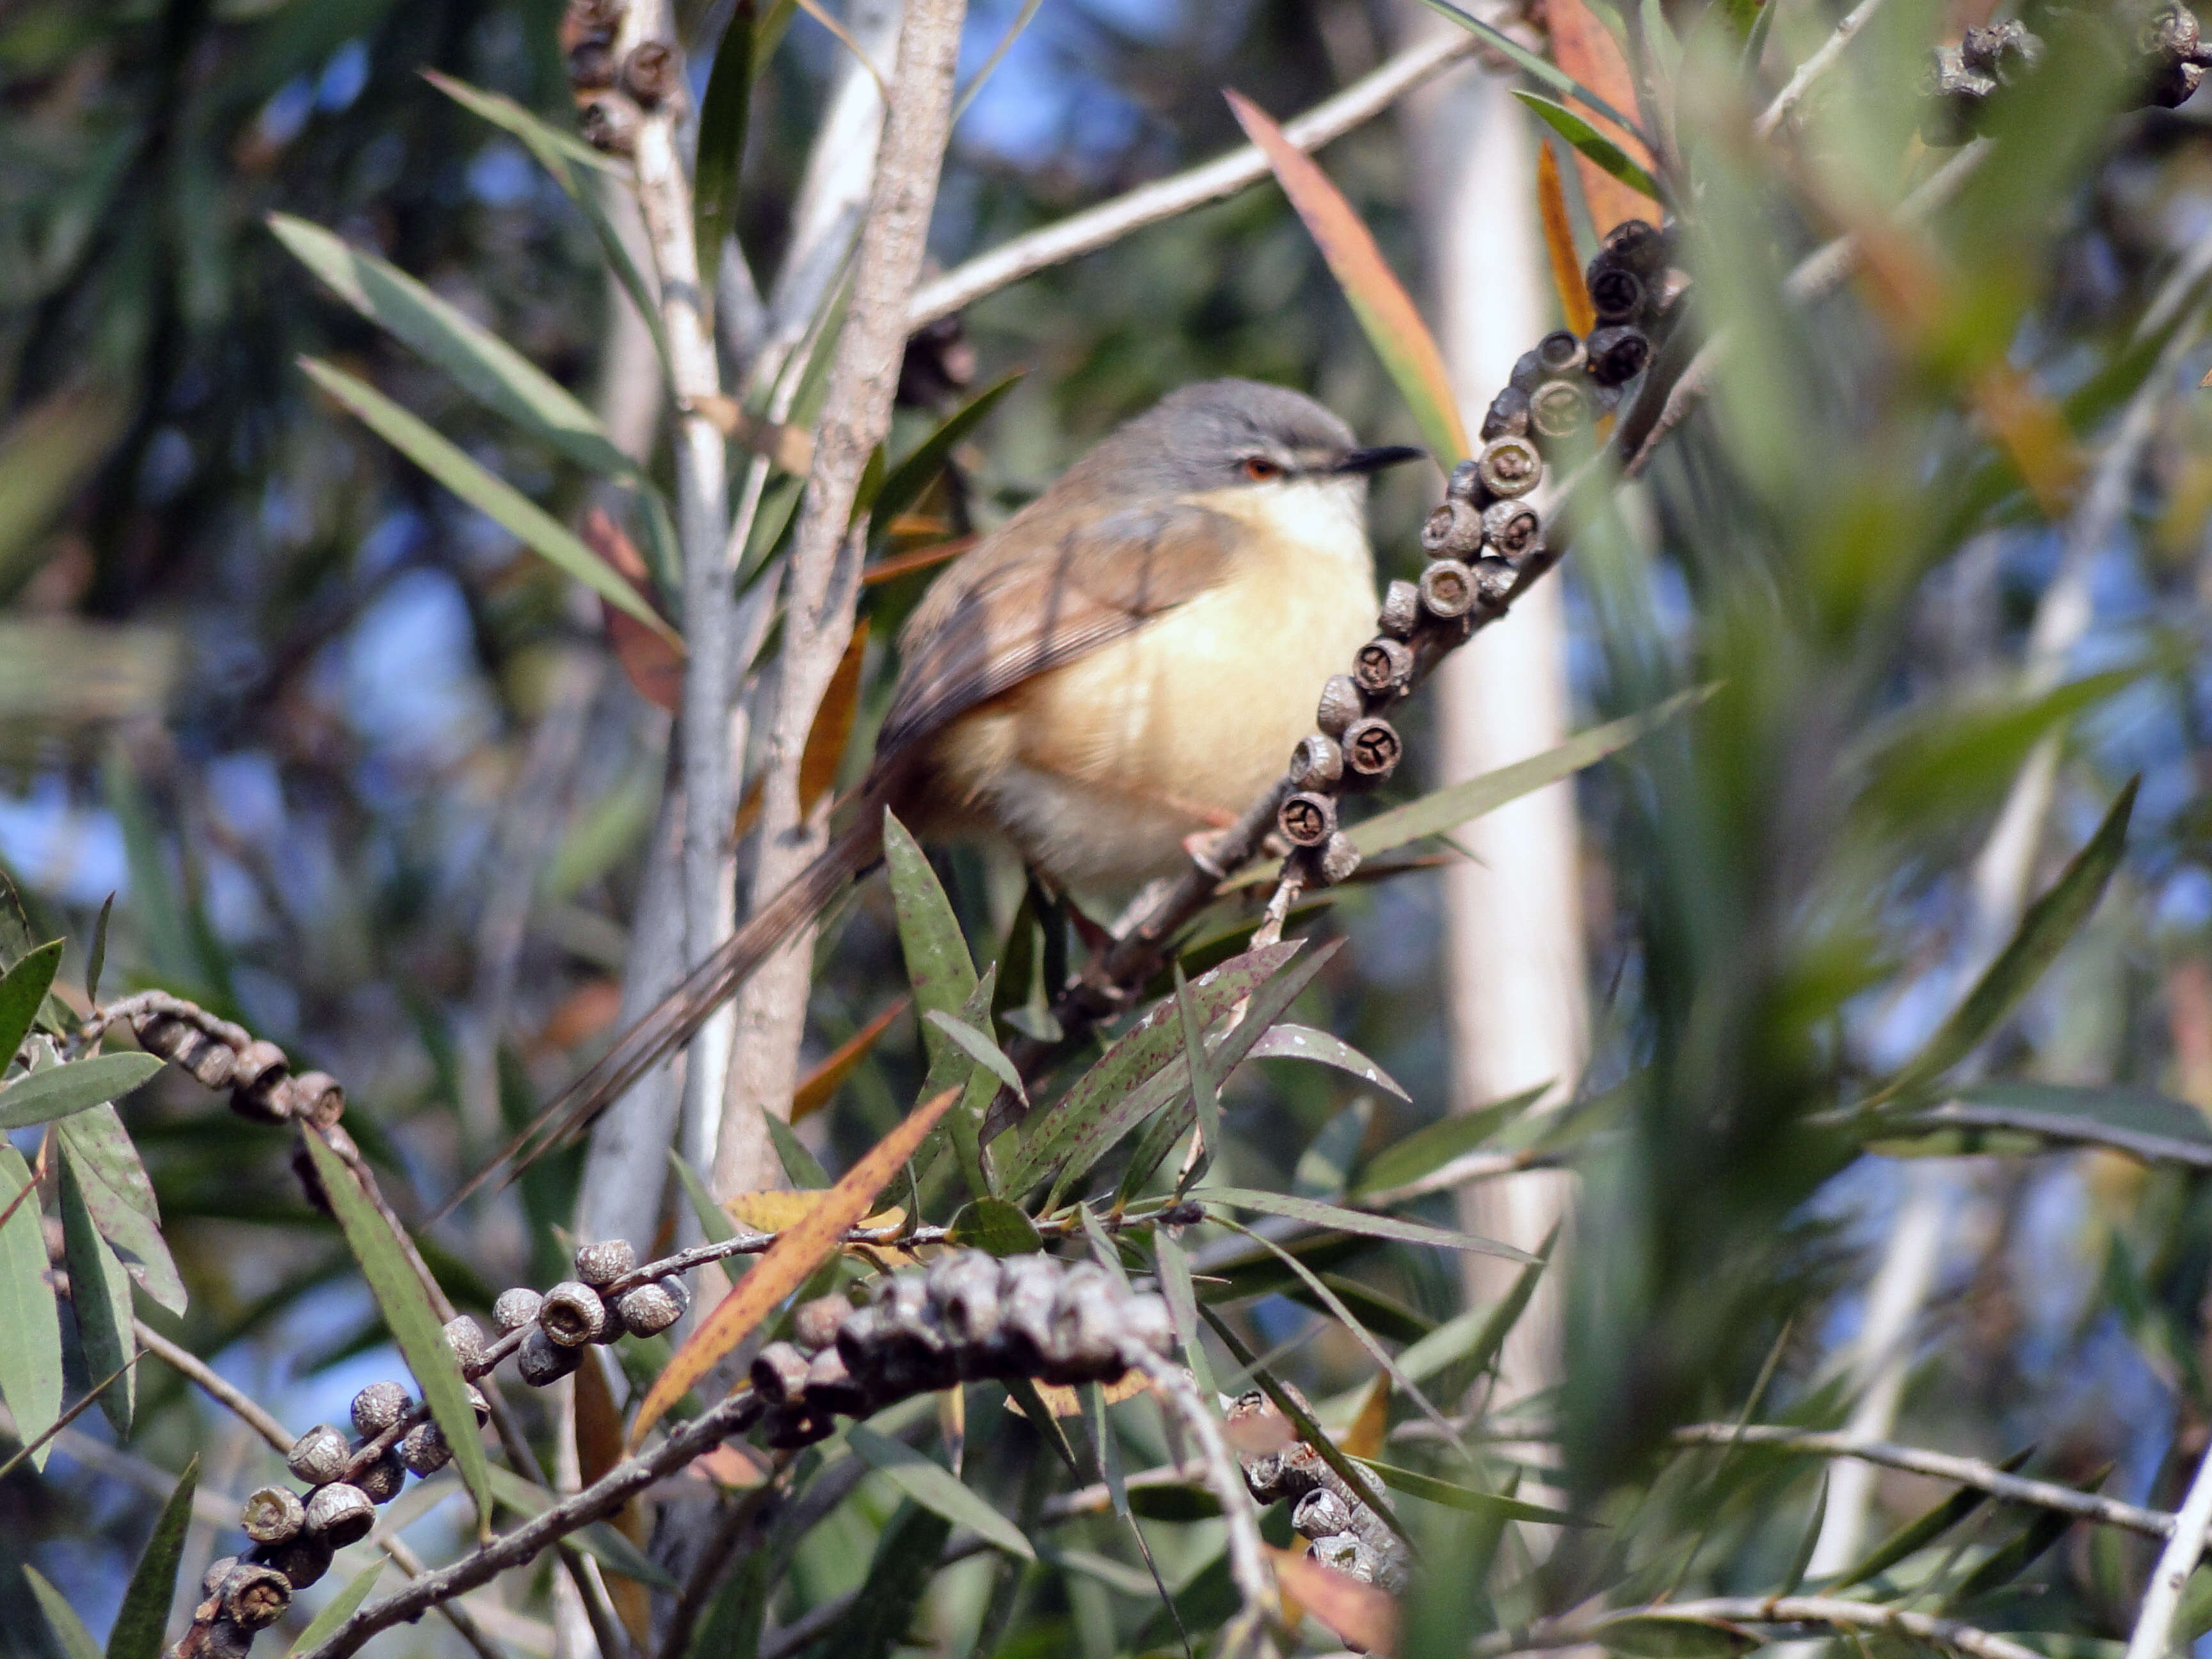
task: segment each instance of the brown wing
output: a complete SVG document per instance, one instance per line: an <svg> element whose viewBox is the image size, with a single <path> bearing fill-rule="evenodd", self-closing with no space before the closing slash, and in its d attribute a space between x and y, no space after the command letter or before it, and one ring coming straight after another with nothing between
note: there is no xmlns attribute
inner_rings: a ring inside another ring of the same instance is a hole
<svg viewBox="0 0 2212 1659"><path fill-rule="evenodd" d="M964 713L1031 678L1121 636L1225 579L1244 527L1234 518L1199 505L1174 504L1128 509L1077 523L1073 514L1021 514L939 577L901 632L902 673L878 745L878 769Z"/></svg>

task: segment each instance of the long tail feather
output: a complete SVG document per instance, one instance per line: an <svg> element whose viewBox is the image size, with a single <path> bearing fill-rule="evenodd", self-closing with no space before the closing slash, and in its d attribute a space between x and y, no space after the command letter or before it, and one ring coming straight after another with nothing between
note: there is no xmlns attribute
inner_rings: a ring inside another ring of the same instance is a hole
<svg viewBox="0 0 2212 1659"><path fill-rule="evenodd" d="M772 954L881 855L881 809L864 811L817 860L742 924L734 934L689 974L662 1001L618 1037L610 1050L571 1084L447 1200L433 1220L447 1214L505 1167L517 1173L540 1154L578 1134L647 1073L680 1048Z"/></svg>

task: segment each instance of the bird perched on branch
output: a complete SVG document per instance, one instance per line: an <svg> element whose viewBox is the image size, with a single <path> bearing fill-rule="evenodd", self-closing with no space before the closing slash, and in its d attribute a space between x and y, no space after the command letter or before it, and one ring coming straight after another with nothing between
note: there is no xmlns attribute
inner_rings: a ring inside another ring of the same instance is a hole
<svg viewBox="0 0 2212 1659"><path fill-rule="evenodd" d="M1376 599L1364 512L1370 474L1424 453L1403 447L1360 447L1340 419L1304 394L1244 380L1219 380L1184 387L1107 437L1037 498L939 576L900 634L901 672L872 769L844 827L814 865L763 902L726 943L550 1107L501 1158L552 1129L572 1133L690 1036L763 961L880 855L886 810L926 840L994 839L1009 844L1049 883L1087 897L1127 893L1183 864L1193 837L1231 822L1281 773L1292 747L1310 727L1322 683L1370 634Z"/></svg>

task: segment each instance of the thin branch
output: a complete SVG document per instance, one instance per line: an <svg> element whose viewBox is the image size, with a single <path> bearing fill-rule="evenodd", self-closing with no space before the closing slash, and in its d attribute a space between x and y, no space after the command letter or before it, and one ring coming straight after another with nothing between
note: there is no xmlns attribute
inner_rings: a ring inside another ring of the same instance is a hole
<svg viewBox="0 0 2212 1659"><path fill-rule="evenodd" d="M1846 1458L1946 1480L1988 1493L2002 1501L2057 1511L2161 1540L2172 1535L2174 1516L2053 1483L2019 1477L1982 1461L1843 1432L1808 1431L1775 1425L1747 1425L1741 1430L1742 1444L1772 1446L1804 1455ZM1735 1424L1708 1423L1677 1428L1673 1437L1679 1445L1717 1445L1729 1443L1737 1433Z"/></svg>
<svg viewBox="0 0 2212 1659"><path fill-rule="evenodd" d="M1826 40L1805 60L1753 124L1753 135L1762 143L1771 139L1778 128L1792 114L1814 82L1838 59L1844 50L1880 9L1884 0L1860 0L1860 3L1842 19Z"/></svg>
<svg viewBox="0 0 2212 1659"><path fill-rule="evenodd" d="M1152 183L1036 231L1012 240L930 282L915 294L906 320L908 329L919 329L1027 276L1097 250L1138 229L1229 196L1268 177L1267 163L1256 147L1245 146L1197 167ZM1311 151L1376 117L1409 91L1478 50L1479 40L1468 32L1455 30L1428 39L1399 54L1343 90L1284 125L1285 137L1300 151Z"/></svg>
<svg viewBox="0 0 2212 1659"><path fill-rule="evenodd" d="M2203 1553L2209 1531L2212 1531L2212 1452L2209 1452L2199 1463L2168 1540L2154 1568L2126 1650L2126 1659L2165 1659L2185 1587Z"/></svg>
<svg viewBox="0 0 2212 1659"><path fill-rule="evenodd" d="M1821 1596L1716 1598L1614 1610L1597 1615L1571 1615L1483 1637L1469 1648L1470 1659L1498 1659L1518 1652L1581 1645L1596 1639L1610 1626L1633 1620L1677 1621L1690 1625L1715 1622L1761 1626L1806 1626L1875 1632L1907 1637L1975 1659L2039 1659L2033 1650L2018 1643L1954 1620L1879 1604Z"/></svg>
<svg viewBox="0 0 2212 1659"><path fill-rule="evenodd" d="M2171 1163L2197 1170L2212 1170L2212 1144L2179 1139L2124 1128L2079 1115L2020 1111L2002 1107L1954 1101L1928 1111L1896 1115L1884 1115L1871 1121L1883 1137L1905 1137L1954 1128L2027 1134L2063 1147L2089 1146L2119 1152L2146 1164ZM1805 1121L1814 1127L1847 1127L1870 1122L1860 1113L1846 1111L1814 1114Z"/></svg>

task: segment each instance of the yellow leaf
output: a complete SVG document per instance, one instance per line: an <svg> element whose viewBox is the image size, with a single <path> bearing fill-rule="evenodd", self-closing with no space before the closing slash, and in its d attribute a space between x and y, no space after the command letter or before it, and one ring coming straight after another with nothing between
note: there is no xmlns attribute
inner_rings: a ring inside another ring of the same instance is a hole
<svg viewBox="0 0 2212 1659"><path fill-rule="evenodd" d="M1595 323L1595 313L1575 246L1569 213L1556 158L1549 143L1540 141L1537 152L1538 195L1544 234L1553 281L1568 329L1580 336L1588 335Z"/></svg>
<svg viewBox="0 0 2212 1659"><path fill-rule="evenodd" d="M1349 1431L1339 1438L1339 1444L1347 1455L1371 1460L1380 1455L1386 1434L1390 1393L1390 1379L1387 1371L1377 1375Z"/></svg>
<svg viewBox="0 0 2212 1659"><path fill-rule="evenodd" d="M902 996L838 1048L795 1087L788 1121L794 1125L830 1103L842 1083L859 1065L892 1023L910 1006L911 998Z"/></svg>
<svg viewBox="0 0 2212 1659"><path fill-rule="evenodd" d="M1042 1382L1033 1383L1042 1401L1055 1417L1068 1418L1080 1415L1084 1406L1080 1395L1075 1388ZM1109 1406L1118 1404L1141 1393L1150 1385L1141 1373L1133 1370L1125 1373L1120 1379L1103 1385L1105 1402ZM1007 1409L1018 1415L1027 1416L1019 1403L1010 1396L1006 1403Z"/></svg>
<svg viewBox="0 0 2212 1659"><path fill-rule="evenodd" d="M1439 465L1447 469L1469 454L1469 445L1438 348L1405 289L1383 258L1370 231L1316 163L1291 143L1277 124L1252 101L1231 90L1224 94L1246 134L1262 153L1285 194L1308 228L1374 348L1411 410Z"/></svg>
<svg viewBox="0 0 2212 1659"><path fill-rule="evenodd" d="M631 1430L630 1443L635 1447L659 1418L806 1279L837 1247L847 1228L865 1214L884 1186L963 1092L954 1087L921 1103L856 1163L834 1186L818 1195L803 1216L784 1229L758 1262L702 1322L647 1391Z"/></svg>
<svg viewBox="0 0 2212 1659"><path fill-rule="evenodd" d="M836 1192L835 1188L823 1191L770 1190L735 1194L723 1201L723 1207L731 1218L758 1232L780 1233L801 1223ZM867 1217L857 1224L871 1229L898 1226L905 1218L905 1212L899 1206L891 1206Z"/></svg>
<svg viewBox="0 0 2212 1659"><path fill-rule="evenodd" d="M799 781L801 811L810 815L831 787L850 738L859 703L861 674L870 625L865 617L858 623L825 690L801 755ZM763 800L760 780L757 777L746 788L737 811L732 831L738 838L748 834L758 818Z"/></svg>

